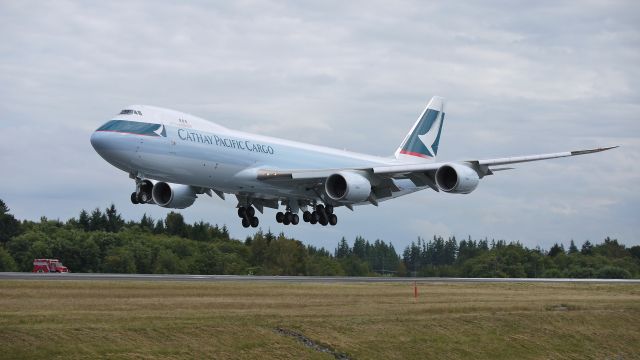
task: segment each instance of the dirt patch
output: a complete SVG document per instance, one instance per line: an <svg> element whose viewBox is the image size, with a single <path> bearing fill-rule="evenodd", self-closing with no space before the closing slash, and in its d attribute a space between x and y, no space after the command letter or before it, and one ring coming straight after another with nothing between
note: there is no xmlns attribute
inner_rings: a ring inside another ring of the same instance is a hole
<svg viewBox="0 0 640 360"><path fill-rule="evenodd" d="M281 335L291 337L297 340L307 347L319 352L327 353L333 355L335 359L344 360L351 360L354 359L350 357L345 353L339 352L331 347L317 342L307 337L303 334L299 332L292 330L280 327L274 329L275 332Z"/></svg>
<svg viewBox="0 0 640 360"><path fill-rule="evenodd" d="M567 304L561 303L563 304L554 304L545 306L545 310L550 311L569 311L578 310L578 306Z"/></svg>

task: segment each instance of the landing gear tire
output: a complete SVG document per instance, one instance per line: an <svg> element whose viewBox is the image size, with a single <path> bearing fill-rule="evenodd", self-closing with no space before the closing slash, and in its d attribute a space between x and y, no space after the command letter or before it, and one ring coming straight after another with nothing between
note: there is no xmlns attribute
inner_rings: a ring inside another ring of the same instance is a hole
<svg viewBox="0 0 640 360"><path fill-rule="evenodd" d="M333 206L329 205L328 204L325 208L325 211L327 215L332 215L334 211L334 210Z"/></svg>
<svg viewBox="0 0 640 360"><path fill-rule="evenodd" d="M248 228L250 225L250 223L248 219L247 218L243 218L242 221L242 225L244 228Z"/></svg>
<svg viewBox="0 0 640 360"><path fill-rule="evenodd" d="M286 215L283 219L283 222L281 222L285 225L289 225L291 223L289 218Z"/></svg>
<svg viewBox="0 0 640 360"><path fill-rule="evenodd" d="M251 206L250 206L246 208L246 213L248 217L254 217L255 213L255 209Z"/></svg>
<svg viewBox="0 0 640 360"><path fill-rule="evenodd" d="M311 215L312 217L311 212L307 211L304 211L303 216L303 221L306 222L310 222L311 217Z"/></svg>
<svg viewBox="0 0 640 360"><path fill-rule="evenodd" d="M288 225L289 224L293 222L293 214L291 212L287 212L286 214L285 212L285 219Z"/></svg>
<svg viewBox="0 0 640 360"><path fill-rule="evenodd" d="M324 218L321 218L319 222L322 226L326 226L328 224L328 220L327 219L323 217Z"/></svg>
<svg viewBox="0 0 640 360"><path fill-rule="evenodd" d="M297 214L293 214L291 218L292 218L291 220L291 224L296 225L299 223L299 216Z"/></svg>
<svg viewBox="0 0 640 360"><path fill-rule="evenodd" d="M334 214L330 214L329 217L328 221L331 226L335 226L336 225L338 220L336 215Z"/></svg>
<svg viewBox="0 0 640 360"><path fill-rule="evenodd" d="M143 204L148 203L151 199L151 195L145 192L140 193L139 202Z"/></svg>
<svg viewBox="0 0 640 360"><path fill-rule="evenodd" d="M280 212L279 211L276 215L276 221L279 223L283 223L283 221L285 217L284 213Z"/></svg>
<svg viewBox="0 0 640 360"><path fill-rule="evenodd" d="M244 218L246 214L246 208L244 207L239 207L237 212L239 217L242 218Z"/></svg>
<svg viewBox="0 0 640 360"><path fill-rule="evenodd" d="M131 195L131 202L134 204L139 204L138 197L136 193L137 192L133 192Z"/></svg>
<svg viewBox="0 0 640 360"><path fill-rule="evenodd" d="M251 227L256 228L259 224L259 219L255 216L251 218L250 223Z"/></svg>

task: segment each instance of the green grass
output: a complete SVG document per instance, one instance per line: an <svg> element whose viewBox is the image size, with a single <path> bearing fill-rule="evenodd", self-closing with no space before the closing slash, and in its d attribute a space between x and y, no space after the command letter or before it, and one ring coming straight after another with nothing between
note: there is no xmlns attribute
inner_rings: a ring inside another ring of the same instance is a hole
<svg viewBox="0 0 640 360"><path fill-rule="evenodd" d="M216 358L221 359L305 358L330 359L331 355L314 351L293 338L279 334L273 329L280 327L298 332L319 343L357 359L550 359L623 359L640 358L640 285L518 283L514 284L483 283L419 284L420 297L413 299L413 284L378 283L308 284L248 282L234 283L172 282L0 281L0 359L37 358L83 359L99 357L130 359Z"/></svg>

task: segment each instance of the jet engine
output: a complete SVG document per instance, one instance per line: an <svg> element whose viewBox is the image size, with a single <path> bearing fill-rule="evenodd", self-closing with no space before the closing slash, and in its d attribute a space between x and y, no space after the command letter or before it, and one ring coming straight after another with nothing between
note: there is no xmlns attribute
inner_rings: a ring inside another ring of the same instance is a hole
<svg viewBox="0 0 640 360"><path fill-rule="evenodd" d="M158 182L153 186L152 195L153 199L156 204L162 207L169 208L182 209L189 207L195 202L197 195L196 191L189 185L175 184L163 182Z"/></svg>
<svg viewBox="0 0 640 360"><path fill-rule="evenodd" d="M442 192L453 193L467 194L475 190L479 182L479 177L476 171L469 167L461 164L452 163L450 164L446 164L437 169L435 177L437 185Z"/></svg>
<svg viewBox="0 0 640 360"><path fill-rule="evenodd" d="M367 178L357 173L351 172L341 172L330 175L325 182L325 194L331 199L338 202L355 203L361 202L366 200L369 198L371 191L371 183Z"/></svg>

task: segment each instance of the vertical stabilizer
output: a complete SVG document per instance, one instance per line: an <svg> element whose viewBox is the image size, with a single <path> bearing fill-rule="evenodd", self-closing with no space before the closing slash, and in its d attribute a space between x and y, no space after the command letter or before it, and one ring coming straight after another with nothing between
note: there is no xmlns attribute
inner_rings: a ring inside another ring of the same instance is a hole
<svg viewBox="0 0 640 360"><path fill-rule="evenodd" d="M427 106L414 124L410 131L405 137L399 148L394 152L397 159L434 161L437 154L444 117L444 99L435 95L429 102Z"/></svg>

